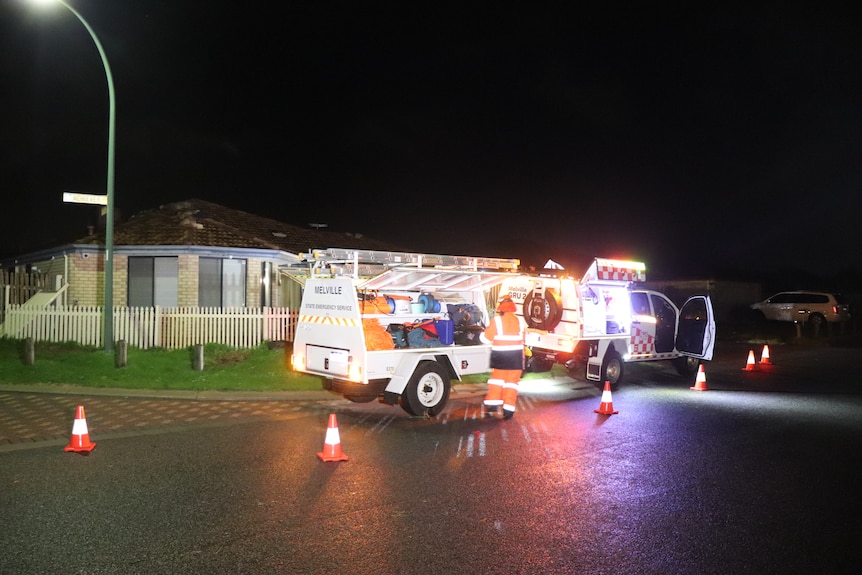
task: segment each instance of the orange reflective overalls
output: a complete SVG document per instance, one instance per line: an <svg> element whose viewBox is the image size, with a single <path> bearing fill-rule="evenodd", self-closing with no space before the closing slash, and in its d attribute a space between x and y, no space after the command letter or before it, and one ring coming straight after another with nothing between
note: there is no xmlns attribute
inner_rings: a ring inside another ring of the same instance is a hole
<svg viewBox="0 0 862 575"><path fill-rule="evenodd" d="M484 338L492 343L490 363L491 373L488 383L488 388L484 403L487 411L494 412L502 405L505 418L511 418L515 411L518 392L518 386L524 367L524 347L525 325L522 319L513 312L504 312L495 316L484 332Z"/></svg>

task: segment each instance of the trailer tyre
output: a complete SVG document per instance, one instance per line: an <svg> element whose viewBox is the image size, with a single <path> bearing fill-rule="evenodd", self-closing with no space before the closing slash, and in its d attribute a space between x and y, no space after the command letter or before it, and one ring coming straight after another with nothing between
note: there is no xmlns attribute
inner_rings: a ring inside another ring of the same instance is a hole
<svg viewBox="0 0 862 575"><path fill-rule="evenodd" d="M344 397L346 400L356 403L368 403L374 401L379 397L376 395L367 395L345 394Z"/></svg>
<svg viewBox="0 0 862 575"><path fill-rule="evenodd" d="M554 361L549 359L532 356L527 358L525 364L525 372L539 373L543 373L551 371L554 365Z"/></svg>
<svg viewBox="0 0 862 575"><path fill-rule="evenodd" d="M420 362L415 370L401 396L401 405L404 410L411 415L420 416L437 416L444 409L449 397L451 385L449 371L435 361L426 360Z"/></svg>
<svg viewBox="0 0 862 575"><path fill-rule="evenodd" d="M562 303L559 295L552 289L544 289L544 297L530 293L525 299L523 306L523 315L526 323L529 327L546 331L551 331L558 325L562 317Z"/></svg>
<svg viewBox="0 0 862 575"><path fill-rule="evenodd" d="M622 381L624 370L624 363L619 353L611 351L609 351L605 356L602 366L602 378L599 383L603 386L605 381L609 382L612 391L616 391Z"/></svg>

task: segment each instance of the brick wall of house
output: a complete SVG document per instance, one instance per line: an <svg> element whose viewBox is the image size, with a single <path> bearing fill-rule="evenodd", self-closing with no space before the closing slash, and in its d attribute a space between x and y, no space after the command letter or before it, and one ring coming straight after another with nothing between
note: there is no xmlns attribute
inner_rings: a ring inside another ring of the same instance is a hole
<svg viewBox="0 0 862 575"><path fill-rule="evenodd" d="M259 307L261 304L261 267L262 260L258 258L248 258L246 266L246 307Z"/></svg>
<svg viewBox="0 0 862 575"><path fill-rule="evenodd" d="M37 264L40 272L61 275L69 274L66 280L69 285L66 294L66 305L74 305L87 306L104 304L104 260L102 255L91 253L74 253L66 257L68 261L58 258ZM199 256L186 254L178 256L178 306L193 306L199 305ZM261 304L261 281L263 260L259 258L249 258L246 263L246 306L258 308ZM113 299L115 307L128 305L128 257L114 254L114 265ZM272 277L272 306L284 305L285 296L281 292L277 266L273 266Z"/></svg>
<svg viewBox="0 0 862 575"><path fill-rule="evenodd" d="M69 256L69 286L67 296L67 302L71 305L79 305L83 306L102 305L104 297L103 272L99 268L99 260L102 259L98 255L86 253L75 253Z"/></svg>
<svg viewBox="0 0 862 575"><path fill-rule="evenodd" d="M113 287L112 285L114 306L124 306L128 305L128 257L115 255L113 267L114 276Z"/></svg>
<svg viewBox="0 0 862 575"><path fill-rule="evenodd" d="M83 253L75 253L68 256L69 287L67 291L66 301L68 305L90 306L95 305L104 305L105 288L104 281L105 263L103 254ZM118 306L127 306L128 261L127 257L114 254L113 269L113 305Z"/></svg>
<svg viewBox="0 0 862 575"><path fill-rule="evenodd" d="M199 257L194 255L178 255L178 288L177 301L179 306L189 306L194 307L199 305Z"/></svg>

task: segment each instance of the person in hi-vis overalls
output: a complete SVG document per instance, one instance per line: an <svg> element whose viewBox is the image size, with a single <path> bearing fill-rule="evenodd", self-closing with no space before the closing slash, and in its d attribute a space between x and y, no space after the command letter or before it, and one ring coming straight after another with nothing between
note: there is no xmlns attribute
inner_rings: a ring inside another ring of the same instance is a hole
<svg viewBox="0 0 862 575"><path fill-rule="evenodd" d="M505 420L513 417L516 407L519 383L524 367L524 342L526 326L522 318L516 315L516 307L511 297L505 295L500 298L495 317L490 321L481 338L483 342L492 344L490 359L491 374L488 383L488 389L484 400L485 412L490 415L496 412L501 405Z"/></svg>

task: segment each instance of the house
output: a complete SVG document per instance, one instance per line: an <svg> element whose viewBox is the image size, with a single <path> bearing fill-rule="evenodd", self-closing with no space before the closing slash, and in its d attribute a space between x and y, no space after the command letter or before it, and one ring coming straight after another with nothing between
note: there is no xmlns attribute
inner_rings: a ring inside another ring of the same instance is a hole
<svg viewBox="0 0 862 575"><path fill-rule="evenodd" d="M144 307L153 306L172 307L183 306L217 308L240 307L298 307L300 286L285 279L284 269L299 262L298 254L316 248L333 247L398 251L399 247L361 235L299 227L198 199L192 199L163 205L137 214L114 227L114 266L113 299L115 306ZM104 233L88 235L70 244L19 256L0 263L6 273L37 273L45 278L38 304L57 303L70 306L95 306L104 304Z"/></svg>

